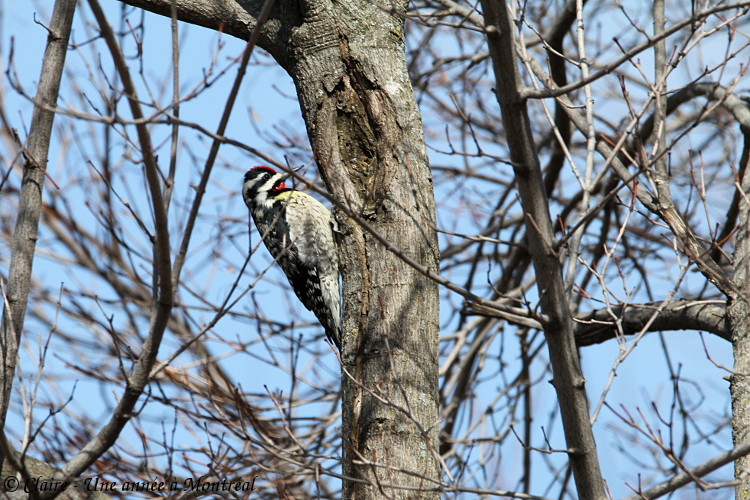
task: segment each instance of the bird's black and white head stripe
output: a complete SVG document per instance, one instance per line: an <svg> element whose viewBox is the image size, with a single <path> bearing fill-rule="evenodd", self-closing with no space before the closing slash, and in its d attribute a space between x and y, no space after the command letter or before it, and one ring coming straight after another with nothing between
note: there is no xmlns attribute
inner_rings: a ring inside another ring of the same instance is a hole
<svg viewBox="0 0 750 500"><path fill-rule="evenodd" d="M244 177L242 193L244 200L248 206L262 193L267 197L268 193L276 193L288 189L285 184L285 176L266 166L256 166L247 172Z"/></svg>

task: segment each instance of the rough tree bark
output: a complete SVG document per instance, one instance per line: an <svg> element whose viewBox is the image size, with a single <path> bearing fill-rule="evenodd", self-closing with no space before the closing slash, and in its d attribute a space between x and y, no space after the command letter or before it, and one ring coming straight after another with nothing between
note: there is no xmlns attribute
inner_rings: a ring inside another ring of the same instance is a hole
<svg viewBox="0 0 750 500"><path fill-rule="evenodd" d="M734 254L734 272L733 281L738 289L729 298L729 304L727 308L727 320L733 344L734 364L731 382L733 440L736 447L750 442L750 200L750 128L743 126L742 130L745 137L739 172L742 174L737 183L737 187L742 194L744 201L739 203L737 232ZM750 495L750 455L745 455L735 460L735 478L740 482L736 488L736 499L746 500Z"/></svg>
<svg viewBox="0 0 750 500"><path fill-rule="evenodd" d="M421 123L407 74L403 46L402 13L407 5L393 5L396 15L367 2L360 2L352 14L316 7L311 22L296 34L294 76L313 147L332 193L388 241L395 242L405 254L435 273L438 259L431 178L424 146ZM344 280L344 346L342 357L346 372L342 380L343 389L345 474L384 486L390 484L416 489L434 488L438 470L435 454L437 414L438 305L436 285L388 251L357 223L339 216L341 257ZM380 498L379 488L347 481L343 497ZM412 496L414 491L403 490L390 493L395 498ZM384 464L389 468L354 465L368 462Z"/></svg>
<svg viewBox="0 0 750 500"><path fill-rule="evenodd" d="M408 2L401 0L376 4L359 0L334 3L327 0L309 0L296 3L277 3L263 31L259 45L269 52L294 79L303 115L320 170L332 195L342 203L337 212L340 259L344 282L344 330L342 362L344 474L357 480L344 483L344 498L376 498L437 497L439 470L436 452L438 408L438 285L405 264L397 254L387 250L371 235L371 230L395 243L403 253L434 273L439 269L433 188L418 109L407 73L404 50L403 17ZM245 37L254 24L261 2L227 1L219 4L203 0L177 1L178 19ZM170 14L171 0L124 0L128 3L166 16ZM368 224L368 230L344 214L349 212Z"/></svg>

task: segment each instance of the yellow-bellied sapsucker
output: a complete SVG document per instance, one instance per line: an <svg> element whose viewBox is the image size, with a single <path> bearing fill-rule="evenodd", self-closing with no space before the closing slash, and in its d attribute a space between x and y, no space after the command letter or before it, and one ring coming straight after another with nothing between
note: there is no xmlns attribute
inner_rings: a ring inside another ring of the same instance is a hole
<svg viewBox="0 0 750 500"><path fill-rule="evenodd" d="M286 275L296 295L306 308L312 311L323 326L329 339L340 349L340 306L339 273L337 251L333 238L332 217L329 211L319 202L305 193L286 187L285 181L287 177L266 166L257 166L248 171L244 177L242 196L269 252L278 263Z"/></svg>

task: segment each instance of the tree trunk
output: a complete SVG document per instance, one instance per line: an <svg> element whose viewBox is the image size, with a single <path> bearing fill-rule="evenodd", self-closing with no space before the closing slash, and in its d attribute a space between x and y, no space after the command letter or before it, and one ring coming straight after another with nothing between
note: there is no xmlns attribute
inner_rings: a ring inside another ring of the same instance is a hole
<svg viewBox="0 0 750 500"><path fill-rule="evenodd" d="M746 203L750 196L750 168L747 168L750 161L750 129L742 128L745 135L744 148L741 160L742 164L740 170L743 174L738 187L744 194L744 202L739 202L738 219L734 256L734 272L733 281L737 288L735 296L730 298L727 310L727 317L733 344L734 364L731 384L733 441L736 447L750 440L750 272L750 203ZM736 499L745 500L750 496L750 455L745 455L735 461L735 478L739 483L736 488Z"/></svg>
<svg viewBox="0 0 750 500"><path fill-rule="evenodd" d="M373 230L398 247L404 254L437 273L438 259L433 192L420 117L407 74L403 42L402 4L393 15L368 2L350 2L346 9L312 7L305 16L309 21L292 37L296 63L292 69L308 131L322 173L333 195ZM398 256L384 248L366 229L338 210L340 255L344 281L343 404L344 474L366 482L345 481L344 498L382 498L384 492L391 498L413 498L417 490L422 498L439 496L424 491L436 488L439 472L436 456L438 405L438 286L403 262ZM388 490L388 484L406 489Z"/></svg>
<svg viewBox="0 0 750 500"><path fill-rule="evenodd" d="M727 309L727 316L732 329L734 362L731 387L732 409L732 430L734 445L738 446L750 440L750 308L747 300L740 299L733 302ZM735 477L739 482L736 488L736 500L746 500L750 495L750 455L745 455L735 461Z"/></svg>
<svg viewBox="0 0 750 500"><path fill-rule="evenodd" d="M303 0L298 3L276 3L259 42L293 77L310 139L322 175L332 195L342 203L336 212L339 252L343 277L344 317L342 388L344 474L356 480L344 482L344 498L414 498L437 498L439 475L437 455L439 302L437 285L407 265L373 236L373 232L393 243L401 252L434 273L439 269L433 187L419 114L405 63L403 21L407 1L394 0L391 4L351 0L334 3L327 0ZM260 8L260 2L222 2L220 10L233 16L216 19L217 4L203 0L178 0L178 18L245 38ZM171 0L124 0L128 3L169 16Z"/></svg>

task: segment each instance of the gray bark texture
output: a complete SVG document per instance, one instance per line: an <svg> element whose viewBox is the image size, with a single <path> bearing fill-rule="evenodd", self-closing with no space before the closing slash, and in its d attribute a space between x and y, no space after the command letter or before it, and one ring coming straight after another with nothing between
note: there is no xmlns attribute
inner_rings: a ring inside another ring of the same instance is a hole
<svg viewBox="0 0 750 500"><path fill-rule="evenodd" d="M47 109L56 105L76 4L76 0L59 0L55 2L40 74L36 98L37 105L34 109L28 138L24 150L25 159L18 211L13 238L8 282L5 288L1 332L0 331L2 374L3 379L0 390L0 429L4 429L16 368L17 358L28 299L42 203L42 196L53 122L55 114ZM0 448L0 463L3 463L4 454Z"/></svg>
<svg viewBox="0 0 750 500"><path fill-rule="evenodd" d="M410 258L435 274L439 270L433 189L419 113L408 76L404 53L403 26L404 0L385 4L354 0L335 4L326 0L312 0L293 3L277 2L264 28L259 42L293 78L310 139L323 179L337 201L338 241L344 284L344 329L342 359L344 485L344 498L437 498L439 475L437 455L439 302L437 284L404 263L399 254ZM177 1L179 19L245 38L255 24L261 3L235 2ZM171 1L126 0L130 4L169 16ZM374 235L393 241L399 252L386 249Z"/></svg>
<svg viewBox="0 0 750 500"><path fill-rule="evenodd" d="M295 64L294 77L311 140L321 169L334 196L382 237L400 247L401 252L435 273L438 263L432 186L423 139L421 122L407 74L403 49L402 19L364 1L349 15L320 7L294 37ZM439 475L434 446L437 442L438 320L437 285L414 270L372 237L360 224L340 215L340 253L344 278L343 405L345 475L365 482L345 481L344 498L381 498L384 490L393 498L413 498L417 491L434 488ZM389 484L409 489L390 491ZM420 493L419 497L437 496Z"/></svg>
<svg viewBox="0 0 750 500"><path fill-rule="evenodd" d="M622 319L618 324L612 319L610 309L601 309L577 315L575 332L576 346L581 347L603 342L615 338L620 334L629 335L639 334L644 328L648 331L695 330L713 333L726 340L731 340L726 318L726 305L722 302L717 301L711 302L701 301L675 300L665 304L658 302L620 306L613 308L617 317Z"/></svg>
<svg viewBox="0 0 750 500"><path fill-rule="evenodd" d="M727 309L727 320L733 344L734 365L730 388L732 401L732 421L733 439L735 447L739 447L750 442L750 203L742 203L738 204L738 226L734 254L734 272L733 281L737 289L735 293L731 295ZM745 455L735 460L735 479L739 481L736 491L736 499L743 500L750 498L750 455ZM750 170L747 165L750 161L750 128L742 126L745 140L740 169L739 188L747 202L750 198Z"/></svg>

